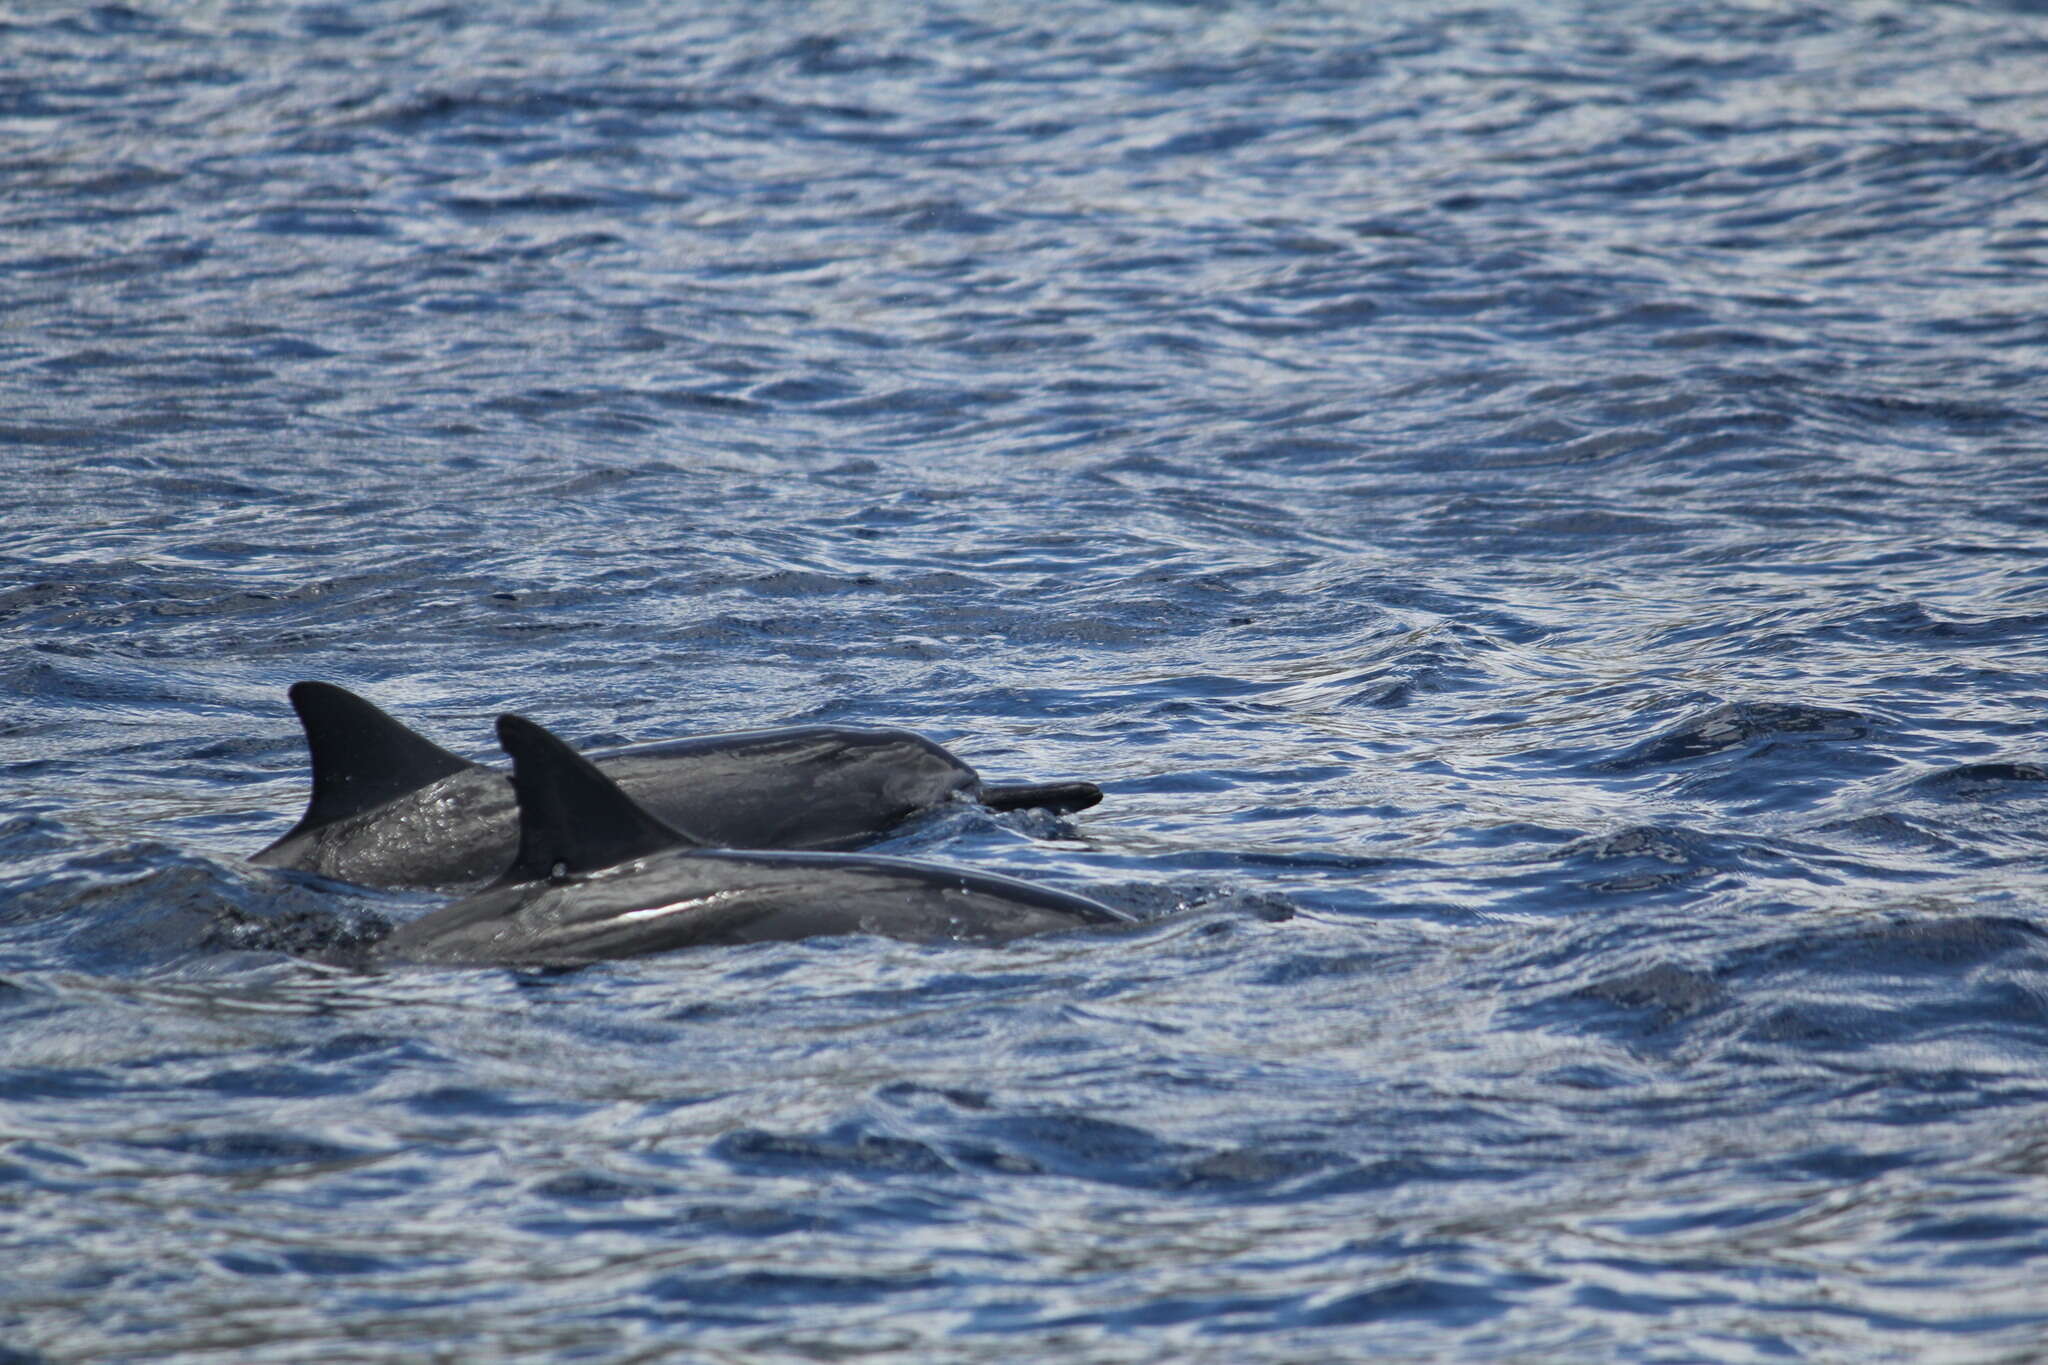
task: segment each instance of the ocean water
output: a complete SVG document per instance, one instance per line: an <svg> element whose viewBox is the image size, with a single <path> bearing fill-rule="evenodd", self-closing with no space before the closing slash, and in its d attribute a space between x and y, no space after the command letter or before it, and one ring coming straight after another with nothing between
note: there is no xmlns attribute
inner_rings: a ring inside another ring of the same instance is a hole
<svg viewBox="0 0 2048 1365"><path fill-rule="evenodd" d="M2048 1342L2048 12L2026 3L917 3L17 3L0 15L0 1361L1696 1361L2030 1361ZM432 906L243 863L298 816L308 773L284 689L300 677L350 685L459 751L487 757L493 716L516 709L589 746L795 721L910 725L1000 778L1099 780L1107 799L1074 818L947 810L881 846L1097 895L1143 923L983 950L850 938L676 954L567 972L336 969L318 953Z"/></svg>

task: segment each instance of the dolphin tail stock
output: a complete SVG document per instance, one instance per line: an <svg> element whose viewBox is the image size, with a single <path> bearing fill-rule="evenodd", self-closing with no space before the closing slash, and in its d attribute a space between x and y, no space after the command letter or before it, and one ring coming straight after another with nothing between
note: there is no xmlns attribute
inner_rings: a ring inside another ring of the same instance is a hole
<svg viewBox="0 0 2048 1365"><path fill-rule="evenodd" d="M1102 800L1102 790L1093 783L1073 781L1041 783L983 783L980 795L982 803L997 812L1039 807L1047 808L1058 814L1068 814L1093 807Z"/></svg>
<svg viewBox="0 0 2048 1365"><path fill-rule="evenodd" d="M306 812L286 838L344 820L477 765L437 745L347 689L317 681L299 681L287 693L305 731L312 771L312 792Z"/></svg>
<svg viewBox="0 0 2048 1365"><path fill-rule="evenodd" d="M497 718L497 736L513 764L513 783L518 802L519 838L517 855L498 885L544 880L561 875L587 873L667 849L703 847L703 842L654 816L570 745L535 722L510 712Z"/></svg>

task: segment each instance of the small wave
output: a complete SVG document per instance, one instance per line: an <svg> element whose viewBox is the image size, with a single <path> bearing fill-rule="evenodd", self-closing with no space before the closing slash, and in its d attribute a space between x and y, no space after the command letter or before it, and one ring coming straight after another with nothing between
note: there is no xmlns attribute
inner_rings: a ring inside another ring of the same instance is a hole
<svg viewBox="0 0 2048 1365"><path fill-rule="evenodd" d="M1672 767L1733 750L1746 749L1781 736L1799 736L1822 741L1863 739L1877 728L1873 719L1859 712L1794 703L1736 702L1719 704L1594 765L1600 771L1628 773Z"/></svg>

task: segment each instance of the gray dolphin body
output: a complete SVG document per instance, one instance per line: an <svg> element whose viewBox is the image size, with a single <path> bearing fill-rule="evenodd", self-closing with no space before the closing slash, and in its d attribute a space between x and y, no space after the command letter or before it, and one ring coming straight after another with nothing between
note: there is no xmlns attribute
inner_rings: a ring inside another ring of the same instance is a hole
<svg viewBox="0 0 2048 1365"><path fill-rule="evenodd" d="M520 822L518 855L500 883L400 928L372 949L372 960L471 965L570 966L692 947L860 933L920 941L1002 942L1029 934L1128 922L1127 917L1094 901L1011 879L914 861L852 854L720 851L697 848L640 806L594 764L533 722L508 714L498 721L501 742L513 759Z"/></svg>
<svg viewBox="0 0 2048 1365"><path fill-rule="evenodd" d="M906 730L806 726L703 736L631 747L595 756L602 770L685 841L705 847L832 850L872 841L909 816L952 799L978 800L1000 811L1039 806L1066 813L1098 803L1101 791L1089 783L991 784L943 747ZM300 681L289 692L306 733L313 768L313 793L304 816L293 829L250 859L261 865L300 869L372 887L452 890L479 887L506 871L518 846L518 817L513 785L503 772L449 753L344 688Z"/></svg>

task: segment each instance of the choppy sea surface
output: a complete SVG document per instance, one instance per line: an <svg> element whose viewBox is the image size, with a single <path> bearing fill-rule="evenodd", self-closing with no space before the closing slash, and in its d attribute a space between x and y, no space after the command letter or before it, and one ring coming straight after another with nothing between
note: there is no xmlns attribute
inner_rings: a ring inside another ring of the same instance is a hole
<svg viewBox="0 0 2048 1365"><path fill-rule="evenodd" d="M2048 19L2025 3L1323 4L42 3L0 11L0 1361L1186 1361L2036 1361L2048 1333ZM488 757L491 718L515 709L588 746L788 722L898 723L948 743L994 778L1099 780L1107 799L1078 817L943 811L881 846L1097 895L1144 923L987 949L849 938L675 954L572 971L337 969L303 946L413 917L436 903L247 866L299 814L308 772L284 688L301 677L350 685L458 751Z"/></svg>

